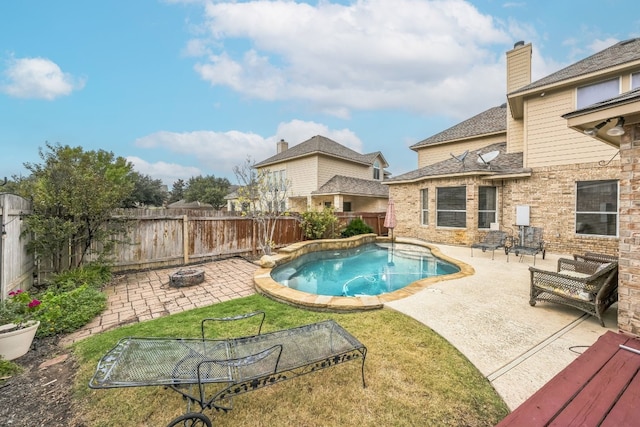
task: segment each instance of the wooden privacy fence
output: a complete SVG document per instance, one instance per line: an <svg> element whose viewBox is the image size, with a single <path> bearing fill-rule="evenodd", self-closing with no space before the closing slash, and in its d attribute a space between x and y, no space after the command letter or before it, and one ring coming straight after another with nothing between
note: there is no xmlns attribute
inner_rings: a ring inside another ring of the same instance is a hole
<svg viewBox="0 0 640 427"><path fill-rule="evenodd" d="M177 216L174 210L168 211L132 210L117 218L126 222L126 231L116 237L121 242L116 245L112 262L114 271L133 270L195 263L222 257L238 255L257 255L261 253L258 236L258 224L254 219L238 216L222 216L205 211L181 211ZM274 238L276 247L281 247L302 240L302 232L295 217L282 217L277 220Z"/></svg>
<svg viewBox="0 0 640 427"><path fill-rule="evenodd" d="M0 242L0 299L5 299L10 291L18 289L28 289L33 282L34 264L33 256L27 253L28 236L22 236L24 228L22 218L31 212L31 205L29 201L19 196L7 193L0 193L0 231L1 235Z"/></svg>

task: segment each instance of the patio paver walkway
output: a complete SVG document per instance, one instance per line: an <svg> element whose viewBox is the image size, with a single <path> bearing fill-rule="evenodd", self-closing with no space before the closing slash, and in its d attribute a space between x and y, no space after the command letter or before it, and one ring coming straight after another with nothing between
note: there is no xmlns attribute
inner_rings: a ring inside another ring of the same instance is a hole
<svg viewBox="0 0 640 427"><path fill-rule="evenodd" d="M117 275L105 290L108 299L107 308L102 314L78 331L65 337L62 342L64 346L91 335L126 324L143 321L254 294L253 275L258 266L241 258L231 258L183 268L195 268L204 270L205 281L198 285L188 287L176 288L169 286L169 275L178 271L180 267L143 271L122 275Z"/></svg>

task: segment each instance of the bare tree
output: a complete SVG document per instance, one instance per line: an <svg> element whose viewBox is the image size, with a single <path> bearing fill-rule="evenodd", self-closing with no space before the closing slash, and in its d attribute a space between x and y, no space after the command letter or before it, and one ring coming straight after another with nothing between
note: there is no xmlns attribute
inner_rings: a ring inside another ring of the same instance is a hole
<svg viewBox="0 0 640 427"><path fill-rule="evenodd" d="M277 222L281 217L289 215L286 206L290 184L286 177L284 171L259 170L254 167L255 163L248 156L243 164L232 168L240 186L237 191L238 201L242 207L242 214L252 218L257 225L258 234L257 239L263 253L269 255L275 244L274 238Z"/></svg>

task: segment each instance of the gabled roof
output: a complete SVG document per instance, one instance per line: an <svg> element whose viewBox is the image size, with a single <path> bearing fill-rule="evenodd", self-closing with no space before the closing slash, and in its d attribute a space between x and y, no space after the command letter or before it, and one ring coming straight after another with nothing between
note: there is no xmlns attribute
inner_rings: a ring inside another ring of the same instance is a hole
<svg viewBox="0 0 640 427"><path fill-rule="evenodd" d="M380 197L388 198L389 193L389 189L379 181L373 180L368 180L357 178L336 175L328 181L317 190L312 192L313 195L330 194L348 194L361 196Z"/></svg>
<svg viewBox="0 0 640 427"><path fill-rule="evenodd" d="M378 155L382 158L383 163L382 167L388 166L385 161L380 152L377 152L364 155L348 148L324 136L317 135L303 142L285 150L267 159L255 164L254 167L262 167L292 159L313 155L325 155L342 159L364 165L370 166Z"/></svg>
<svg viewBox="0 0 640 427"><path fill-rule="evenodd" d="M456 125L415 144L409 147L415 151L420 148L441 143L493 134L506 132L507 125L506 104L500 106L491 108L479 114Z"/></svg>
<svg viewBox="0 0 640 427"><path fill-rule="evenodd" d="M506 142L492 144L475 151L468 153L462 163L453 157L398 176L385 181L384 184L392 184L418 181L435 177L469 175L477 175L489 177L496 176L504 177L510 175L528 175L531 171L528 169L523 169L523 153L506 153ZM490 166L480 161L478 155L487 153L498 150L499 154L494 160L490 162Z"/></svg>
<svg viewBox="0 0 640 427"><path fill-rule="evenodd" d="M640 61L640 37L619 42L608 48L534 82L512 92L509 95L515 94L567 80L571 79L634 61Z"/></svg>

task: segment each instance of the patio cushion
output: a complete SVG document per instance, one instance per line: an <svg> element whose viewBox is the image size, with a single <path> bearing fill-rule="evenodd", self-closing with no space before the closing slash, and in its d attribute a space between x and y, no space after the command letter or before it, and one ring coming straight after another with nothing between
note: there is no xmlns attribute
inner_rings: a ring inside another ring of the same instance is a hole
<svg viewBox="0 0 640 427"><path fill-rule="evenodd" d="M584 288L576 288L554 287L545 283L539 283L538 287L547 291L551 292L555 294L566 296L566 297L579 299L585 301L594 301L594 295L584 290ZM566 274L571 276L578 275L582 275L580 273L571 272L575 274ZM569 272L562 272L563 275Z"/></svg>

